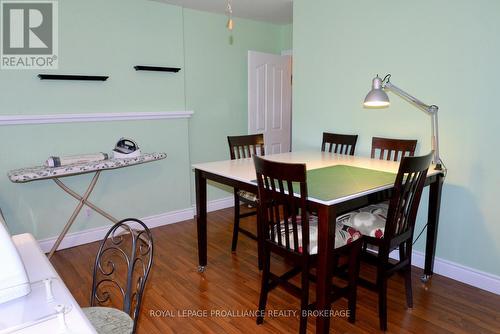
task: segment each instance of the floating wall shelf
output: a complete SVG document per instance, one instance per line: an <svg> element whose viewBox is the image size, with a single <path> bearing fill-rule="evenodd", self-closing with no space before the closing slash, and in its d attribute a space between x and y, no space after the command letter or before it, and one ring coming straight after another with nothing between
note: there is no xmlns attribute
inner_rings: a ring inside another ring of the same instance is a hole
<svg viewBox="0 0 500 334"><path fill-rule="evenodd" d="M38 77L42 80L70 80L91 81L105 81L110 77L108 76L98 76L76 75L65 75L43 74L39 74Z"/></svg>
<svg viewBox="0 0 500 334"><path fill-rule="evenodd" d="M182 68L168 67L148 66L136 65L138 66L134 66L135 70L138 71L154 71L169 72L173 72L175 73L180 71L181 69Z"/></svg>

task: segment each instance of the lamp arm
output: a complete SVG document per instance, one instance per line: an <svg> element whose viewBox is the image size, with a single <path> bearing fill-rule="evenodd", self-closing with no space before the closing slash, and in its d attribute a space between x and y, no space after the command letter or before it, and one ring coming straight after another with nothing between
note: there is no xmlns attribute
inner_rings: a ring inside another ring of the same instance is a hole
<svg viewBox="0 0 500 334"><path fill-rule="evenodd" d="M405 99L416 106L420 109L427 113L432 114L433 110L431 110L432 105L428 105L406 92L400 88L394 85L390 82L388 80L384 86L384 88L391 91Z"/></svg>
<svg viewBox="0 0 500 334"><path fill-rule="evenodd" d="M384 88L393 92L403 98L431 116L431 145L433 152L434 150L433 162L436 166L437 171L442 169L442 165L439 153L439 146L438 123L438 112L439 108L435 105L428 105L406 92L398 87L394 85L388 80L385 84Z"/></svg>
<svg viewBox="0 0 500 334"><path fill-rule="evenodd" d="M433 162L436 166L437 171L442 169L442 163L439 152L439 144L438 123L438 115L437 110L438 112L437 106L435 110L431 115L432 121L432 148L434 152L434 155Z"/></svg>

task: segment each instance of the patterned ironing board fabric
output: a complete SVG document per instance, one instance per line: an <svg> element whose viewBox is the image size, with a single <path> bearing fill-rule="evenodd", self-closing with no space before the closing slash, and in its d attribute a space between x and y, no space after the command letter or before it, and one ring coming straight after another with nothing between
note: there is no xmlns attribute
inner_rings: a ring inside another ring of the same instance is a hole
<svg viewBox="0 0 500 334"><path fill-rule="evenodd" d="M145 153L136 158L116 159L111 159L80 164L57 167L50 167L40 166L27 168L23 168L9 171L7 175L12 182L19 183L23 183L38 180L55 178L75 175L89 173L101 170L107 170L121 168L164 159L168 156L164 153Z"/></svg>

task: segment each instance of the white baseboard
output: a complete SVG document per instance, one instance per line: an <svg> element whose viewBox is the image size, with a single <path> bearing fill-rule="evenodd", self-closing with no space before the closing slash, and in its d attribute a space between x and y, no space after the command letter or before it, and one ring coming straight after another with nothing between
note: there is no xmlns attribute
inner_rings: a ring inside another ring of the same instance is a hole
<svg viewBox="0 0 500 334"><path fill-rule="evenodd" d="M444 276L469 285L500 295L500 277L489 273L484 272L450 261L436 257L434 263L434 273ZM424 268L425 262L425 253L418 251L412 251L412 265L413 265L419 268ZM390 254L390 258L399 259L399 254L397 249Z"/></svg>
<svg viewBox="0 0 500 334"><path fill-rule="evenodd" d="M111 224L101 227L93 228L78 232L68 233L63 240L57 250L73 247L100 240L103 238L111 226ZM188 220L193 218L195 214L195 206L185 209L173 211L151 216L140 218L149 228L152 228ZM234 197L230 197L209 201L207 205L207 211L210 212L234 206ZM46 239L38 240L41 249L45 252L49 252L58 237L52 237Z"/></svg>
<svg viewBox="0 0 500 334"><path fill-rule="evenodd" d="M436 257L434 265L434 272L441 275L475 287L500 295L500 277ZM152 228L188 220L193 218L196 211L194 206L186 209L173 211L147 217L141 219L148 227ZM59 249L64 249L96 241L101 240L112 225L105 226L68 234L63 240ZM207 209L208 212L214 211L234 206L234 197L230 197L224 198L208 202ZM412 264L417 267L424 268L425 258L425 253L418 251L413 251L412 258ZM43 252L49 252L57 238L53 237L38 241ZM398 251L393 251L390 256L395 259L399 258Z"/></svg>

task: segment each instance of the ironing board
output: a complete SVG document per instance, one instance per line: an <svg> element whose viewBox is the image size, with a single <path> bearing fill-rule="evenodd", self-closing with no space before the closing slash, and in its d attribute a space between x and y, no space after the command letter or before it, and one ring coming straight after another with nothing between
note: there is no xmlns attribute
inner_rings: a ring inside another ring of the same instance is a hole
<svg viewBox="0 0 500 334"><path fill-rule="evenodd" d="M24 183L34 181L51 179L63 190L71 196L78 200L79 202L57 239L48 255L49 260L57 249L83 207L85 205L97 212L114 223L118 222L118 220L88 200L88 199L94 188L102 171L123 168L164 159L168 156L164 153L146 153L134 158L116 159L111 159L86 163L57 167L51 167L39 166L27 168L23 168L9 171L8 176L11 181L15 183ZM83 195L77 193L62 182L59 178L78 175L94 173L92 180Z"/></svg>

